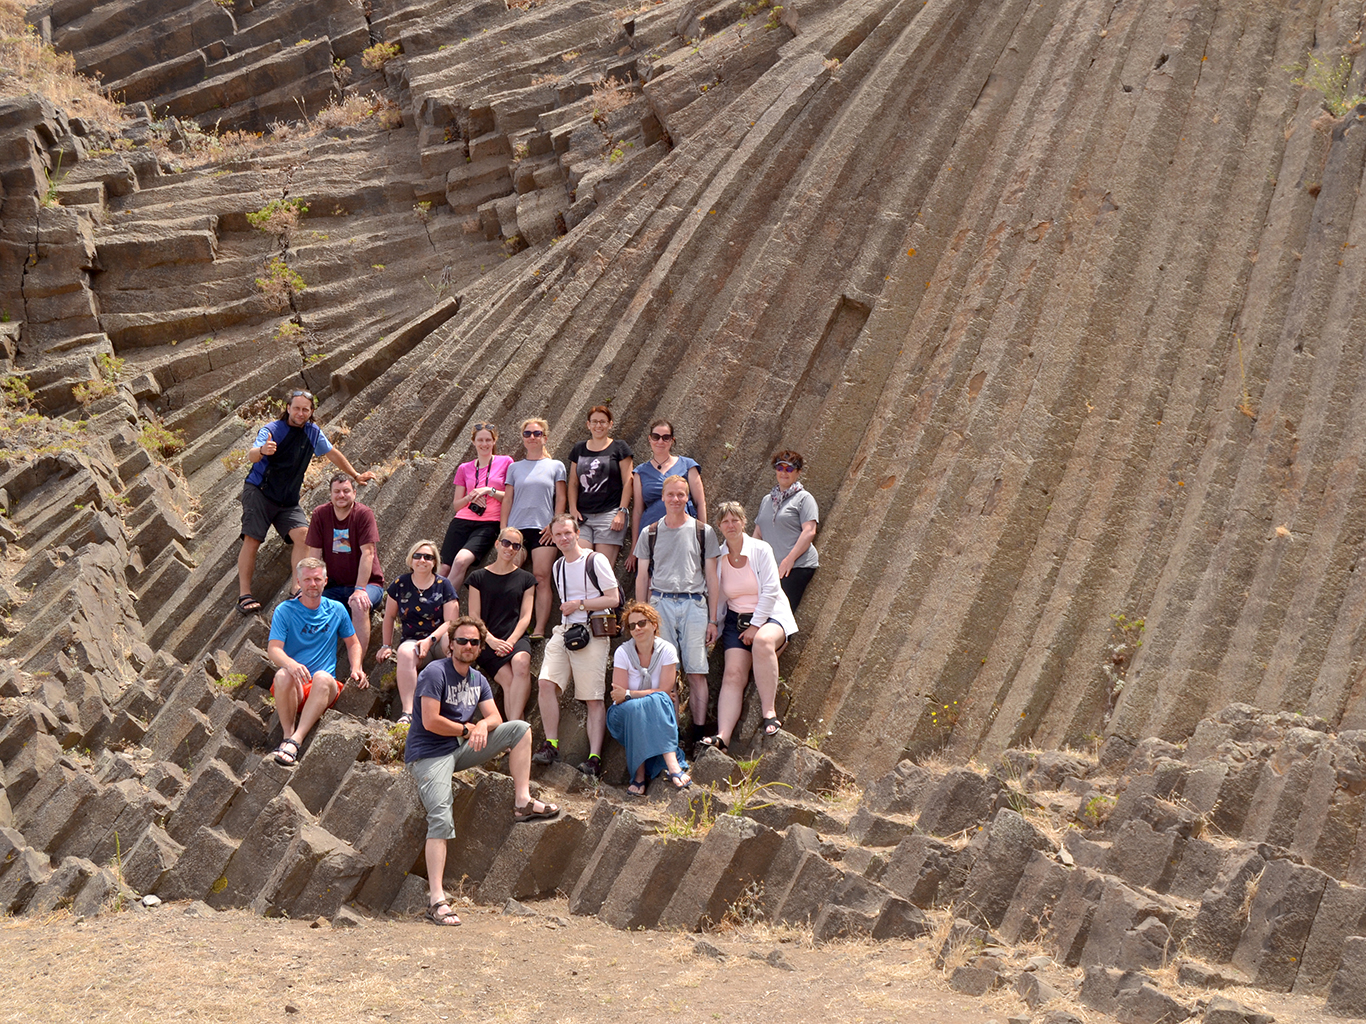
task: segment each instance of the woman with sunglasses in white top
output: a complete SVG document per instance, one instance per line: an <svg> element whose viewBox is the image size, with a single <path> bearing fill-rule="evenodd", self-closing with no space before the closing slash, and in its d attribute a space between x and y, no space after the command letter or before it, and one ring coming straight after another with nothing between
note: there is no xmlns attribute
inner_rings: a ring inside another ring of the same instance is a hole
<svg viewBox="0 0 1366 1024"><path fill-rule="evenodd" d="M611 734L625 749L629 777L628 794L643 798L650 780L662 772L667 774L676 789L687 789L692 784L683 755L678 746L678 728L674 698L679 665L678 653L672 645L657 637L660 621L658 613L649 603L633 602L626 607L624 619L631 639L618 647L613 658L612 703L607 712L607 725Z"/></svg>
<svg viewBox="0 0 1366 1024"><path fill-rule="evenodd" d="M503 692L505 720L521 720L530 692L531 650L526 635L532 619L536 584L535 576L519 567L523 558L522 533L510 527L501 532L495 546L495 561L469 575L467 596L468 614L484 622L488 637L476 663L482 673L500 686Z"/></svg>
<svg viewBox="0 0 1366 1024"><path fill-rule="evenodd" d="M509 467L504 490L500 528L514 527L522 532L523 551L528 554L529 567L537 582L534 610L535 625L529 640L544 640L552 606L551 569L559 554L550 537L550 522L565 510L567 498L567 473L564 464L550 457L548 423L541 418L530 418L522 424L522 438L526 457Z"/></svg>

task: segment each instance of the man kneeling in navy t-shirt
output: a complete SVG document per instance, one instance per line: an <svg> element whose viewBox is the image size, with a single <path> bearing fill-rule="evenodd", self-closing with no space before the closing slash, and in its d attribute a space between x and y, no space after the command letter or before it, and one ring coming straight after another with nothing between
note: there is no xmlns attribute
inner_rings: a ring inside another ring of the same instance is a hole
<svg viewBox="0 0 1366 1024"><path fill-rule="evenodd" d="M514 820L520 822L556 817L559 806L531 799L529 789L531 754L530 726L522 720L502 722L488 680L474 668L487 633L482 622L470 616L460 616L451 630L451 657L431 662L418 676L414 698L414 712L405 747L405 761L416 780L428 820L425 854L430 896L426 919L437 925L460 925L444 894L443 881L447 841L455 836L452 807L454 772L473 767L509 750L509 771L515 786Z"/></svg>

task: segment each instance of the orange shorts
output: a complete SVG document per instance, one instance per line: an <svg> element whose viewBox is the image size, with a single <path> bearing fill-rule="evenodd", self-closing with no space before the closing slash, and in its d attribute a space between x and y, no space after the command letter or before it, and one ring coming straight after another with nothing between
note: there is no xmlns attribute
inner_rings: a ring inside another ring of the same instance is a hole
<svg viewBox="0 0 1366 1024"><path fill-rule="evenodd" d="M303 684L302 688L303 694L300 706L307 702L312 686L311 681ZM337 680L338 684L338 689L336 697L329 703L328 708L334 706L340 696L345 684L343 680ZM275 686L273 681L269 692L274 696L275 692Z"/></svg>

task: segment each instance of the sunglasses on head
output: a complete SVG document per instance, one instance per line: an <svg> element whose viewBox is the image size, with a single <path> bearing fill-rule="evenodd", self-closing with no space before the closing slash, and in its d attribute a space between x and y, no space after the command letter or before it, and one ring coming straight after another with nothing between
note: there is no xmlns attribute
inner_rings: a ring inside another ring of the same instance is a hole
<svg viewBox="0 0 1366 1024"><path fill-rule="evenodd" d="M649 624L649 620L634 620L628 623L628 629L635 630L644 628Z"/></svg>
<svg viewBox="0 0 1366 1024"><path fill-rule="evenodd" d="M451 639L455 645L464 646L478 646L481 642L480 638L460 637L458 636Z"/></svg>
<svg viewBox="0 0 1366 1024"><path fill-rule="evenodd" d="M314 395L306 390L293 390L289 396L289 401L296 397L307 397L311 403L315 401Z"/></svg>
<svg viewBox="0 0 1366 1024"><path fill-rule="evenodd" d="M540 430L523 430L522 435L525 438L540 438L544 436L544 431Z"/></svg>
<svg viewBox="0 0 1366 1024"><path fill-rule="evenodd" d="M494 424L482 422L473 423L473 430L477 432L485 430L492 432L495 430Z"/></svg>
<svg viewBox="0 0 1366 1024"><path fill-rule="evenodd" d="M660 442L665 442L673 439L673 434L662 434L651 432L649 435L651 441Z"/></svg>
<svg viewBox="0 0 1366 1024"><path fill-rule="evenodd" d="M417 552L412 555L412 561L423 560L434 562L436 561L436 555L426 552Z"/></svg>
<svg viewBox="0 0 1366 1024"><path fill-rule="evenodd" d="M510 541L509 539L499 538L499 544L508 549L513 551L520 550L523 545L519 542Z"/></svg>

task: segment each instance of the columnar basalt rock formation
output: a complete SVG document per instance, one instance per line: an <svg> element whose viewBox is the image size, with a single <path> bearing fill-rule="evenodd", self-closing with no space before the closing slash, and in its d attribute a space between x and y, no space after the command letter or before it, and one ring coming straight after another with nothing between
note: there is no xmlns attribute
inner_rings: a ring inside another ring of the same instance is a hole
<svg viewBox="0 0 1366 1024"><path fill-rule="evenodd" d="M639 445L653 415L671 416L713 499L761 500L773 448L800 448L822 513L819 569L784 661L784 720L835 761L784 740L782 780L809 794L838 788L842 771L874 784L858 813L841 823L810 802L749 813L700 839L666 842L607 804L538 830L533 844L473 838L459 856L487 899L560 890L615 924L695 925L742 896L717 880L762 882L769 914L830 934L914 930L917 909L959 900L964 926L1019 941L1046 918L1061 962L1136 971L1180 944L1267 987L1327 993L1361 929L1354 887L1363 884L1357 754L1366 615L1357 566L1364 521L1356 204L1366 153L1366 108L1327 110L1287 67L1359 52L1360 5L945 0L611 5L597 0L292 3L61 0L29 9L35 29L132 105L117 129L33 95L0 103L0 360L24 379L35 421L0 453L5 679L1 681L5 906L98 905L117 886L103 869L116 833L128 885L270 911L318 912L347 899L383 911L413 895L414 803L405 778L362 759L358 718L386 713L377 699L330 717L294 779L259 761L273 724L260 699L266 622L233 612L242 450L285 388L316 392L319 419L357 464L382 470L361 498L376 509L386 552L441 532L471 422L546 415L562 452L594 403L611 400L618 434ZM1055 774L1095 833L1057 845L1014 806L1009 781L969 771L932 776L906 761L938 750ZM1091 972L1083 997L1110 1013L1126 999L1165 1005L1130 975ZM1018 748L1101 745L1101 764L1020 762ZM287 560L275 539L263 547L255 592L283 597ZM274 202L298 206L298 222L260 231L247 218ZM471 781L467 806L505 803L505 778ZM642 880L696 876L694 887L641 901ZM620 890L585 869L596 858L626 871ZM332 105L331 127L291 125ZM981 827L966 849L942 838Z"/></svg>

